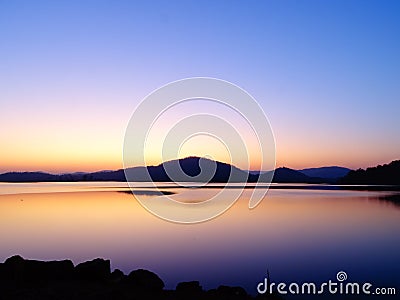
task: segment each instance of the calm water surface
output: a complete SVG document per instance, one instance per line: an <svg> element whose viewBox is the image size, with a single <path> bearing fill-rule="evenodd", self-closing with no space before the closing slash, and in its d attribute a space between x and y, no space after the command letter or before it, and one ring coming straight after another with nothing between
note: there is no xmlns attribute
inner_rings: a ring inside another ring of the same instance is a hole
<svg viewBox="0 0 400 300"><path fill-rule="evenodd" d="M168 288L174 288L179 281L199 280L206 290L222 284L243 286L252 294L256 294L256 284L265 277L266 268L270 270L272 282L300 282L311 281L322 282L336 278L337 271L345 271L352 282L370 282L375 285L400 287L400 207L384 199L390 192L288 189L273 189L256 209L249 210L247 206L250 190L246 190L236 204L220 217L204 223L189 225L181 225L164 221L147 212L130 193L123 192L127 186L122 183L44 183L14 184L0 183L0 261L4 261L7 257L18 254L26 258L49 260L70 258L76 263L99 257L111 259L112 268L118 268L127 273L133 269L142 268L152 270L162 278ZM150 197L155 197L154 191L146 184L138 183L138 190ZM216 189L199 188L191 192L203 195L215 193ZM165 190L176 192L178 198L183 190L163 183Z"/></svg>

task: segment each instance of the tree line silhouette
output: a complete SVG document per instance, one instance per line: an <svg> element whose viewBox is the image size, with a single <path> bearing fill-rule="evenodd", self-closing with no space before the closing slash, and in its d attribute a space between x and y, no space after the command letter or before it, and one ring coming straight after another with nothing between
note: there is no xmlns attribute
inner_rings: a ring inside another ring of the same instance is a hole
<svg viewBox="0 0 400 300"><path fill-rule="evenodd" d="M380 165L372 167L365 169L352 170L345 176L339 180L339 184L359 184L382 185L400 185L400 160L395 160L388 164Z"/></svg>

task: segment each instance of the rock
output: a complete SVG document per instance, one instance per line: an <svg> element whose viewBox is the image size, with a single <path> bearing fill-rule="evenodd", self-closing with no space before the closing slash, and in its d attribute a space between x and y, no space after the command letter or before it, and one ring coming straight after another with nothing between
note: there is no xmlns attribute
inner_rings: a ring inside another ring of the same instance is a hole
<svg viewBox="0 0 400 300"><path fill-rule="evenodd" d="M164 290L164 282L153 272L141 269L133 271L127 276L117 269L110 273L110 260L97 259L79 264L75 268L70 260L58 261L47 261L25 260L19 255L8 258L5 262L0 264L0 299L16 300L25 299L39 299L43 300L64 299L106 300L111 299L125 300L129 299L200 300L247 300L254 299L283 300L279 295L259 295L255 298L247 294L243 288L237 287L221 286L216 289L204 291L198 281L182 282L177 285L175 290Z"/></svg>
<svg viewBox="0 0 400 300"><path fill-rule="evenodd" d="M3 265L0 278L2 278L6 275L6 280L17 284L34 283L68 279L72 278L74 267L72 261L68 260L58 261L48 261L26 260L19 256L14 256L7 259Z"/></svg>
<svg viewBox="0 0 400 300"><path fill-rule="evenodd" d="M191 281L189 282L184 282L178 283L176 287L176 291L180 293L191 294L198 294L202 292L203 292L203 290L199 283L199 281Z"/></svg>
<svg viewBox="0 0 400 300"><path fill-rule="evenodd" d="M164 286L165 286L163 281L154 273L150 271L142 269L138 269L138 270L133 271L128 275L126 279L126 283L139 290L155 291L159 291L163 290Z"/></svg>
<svg viewBox="0 0 400 300"><path fill-rule="evenodd" d="M60 261L50 261L24 260L24 280L27 282L35 282L53 280L69 279L72 278L73 274L74 267L72 262L68 260Z"/></svg>
<svg viewBox="0 0 400 300"><path fill-rule="evenodd" d="M176 298L179 300L184 300L188 299L197 300L204 299L205 294L202 288L199 283L199 281L192 281L188 282L182 282L177 284L176 289Z"/></svg>
<svg viewBox="0 0 400 300"><path fill-rule="evenodd" d="M111 274L110 276L110 280L115 281L113 282L118 282L122 281L125 277L124 273L120 270L119 269L115 269Z"/></svg>
<svg viewBox="0 0 400 300"><path fill-rule="evenodd" d="M19 277L21 277L23 270L24 266L24 260L21 256L17 255L7 258L3 265L4 272L9 275L9 279L14 280L15 280Z"/></svg>
<svg viewBox="0 0 400 300"><path fill-rule="evenodd" d="M232 287L221 285L215 290L210 290L213 299L224 300L244 300L248 298L248 296L246 292L243 288L239 287Z"/></svg>
<svg viewBox="0 0 400 300"><path fill-rule="evenodd" d="M2 271L4 278L6 286L7 285L12 286L16 286L20 285L23 281L24 273L23 275L24 265L24 260L21 256L17 255L7 258L2 267L3 271Z"/></svg>
<svg viewBox="0 0 400 300"><path fill-rule="evenodd" d="M2 263L0 263L0 284L1 286L1 281L3 281L6 276L6 272L4 270L4 264Z"/></svg>
<svg viewBox="0 0 400 300"><path fill-rule="evenodd" d="M100 258L96 258L96 259L78 264L75 268L75 275L77 279L83 280L98 281L108 280L111 274L110 260L105 260Z"/></svg>

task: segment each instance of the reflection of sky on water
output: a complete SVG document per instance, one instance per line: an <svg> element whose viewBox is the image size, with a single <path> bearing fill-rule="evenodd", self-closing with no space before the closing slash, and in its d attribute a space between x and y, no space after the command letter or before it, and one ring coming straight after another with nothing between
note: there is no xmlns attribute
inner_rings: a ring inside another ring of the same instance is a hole
<svg viewBox="0 0 400 300"><path fill-rule="evenodd" d="M400 224L400 209L389 202L376 200L383 192L300 190L270 190L266 199L254 210L248 210L248 196L251 190L246 190L241 198L228 212L211 221L193 225L180 225L161 220L144 210L130 194L115 192L114 188L104 188L104 183L96 187L90 183L80 184L79 189L67 185L56 188L50 184L41 187L42 193L13 194L0 196L0 261L14 254L37 259L59 259L70 258L76 263L97 257L111 258L113 268L119 268L126 272L136 268L145 268L155 271L166 283L167 287L172 288L180 281L199 280L206 289L221 284L245 286L249 292L254 293L256 283L264 278L267 267L274 281L299 282L314 280L318 282L334 279L338 271L345 270L352 281L368 281L376 284L399 286L400 260L400 237L397 231ZM193 189L197 193L209 193L209 190ZM34 188L28 184L20 188ZM121 185L115 184L116 191ZM53 193L57 189L64 192Z"/></svg>

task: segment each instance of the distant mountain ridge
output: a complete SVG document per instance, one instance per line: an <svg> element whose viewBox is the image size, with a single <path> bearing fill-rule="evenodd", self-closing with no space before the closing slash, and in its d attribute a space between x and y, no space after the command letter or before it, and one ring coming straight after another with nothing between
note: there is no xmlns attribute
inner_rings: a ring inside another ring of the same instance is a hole
<svg viewBox="0 0 400 300"><path fill-rule="evenodd" d="M284 167L280 167L282 168L277 168L274 173L274 177L273 182L282 183L321 183L321 180L318 178L313 178L306 175L296 170ZM268 173L262 173L261 175L260 173L261 181L263 181L263 176Z"/></svg>
<svg viewBox="0 0 400 300"><path fill-rule="evenodd" d="M351 169L343 167L333 166L327 166L329 167L309 168L303 169L298 171L310 177L314 177L330 179L337 179L347 175L351 170Z"/></svg>
<svg viewBox="0 0 400 300"><path fill-rule="evenodd" d="M246 171L225 163L198 157L187 157L187 158L168 161L156 166L140 167L133 167L125 170L121 169L114 171L102 171L89 173L77 172L58 175L41 172L12 172L0 174L0 182L47 182L106 181L115 181L122 182L126 181L125 171L131 180L142 182L150 181L163 182L177 181L202 182L255 182L258 180L261 182L269 182L272 171L262 172ZM340 172L344 173L349 169L337 167L330 167L307 169L299 171L284 167L276 169L274 173L273 182L280 183L332 183L332 179ZM314 176L313 174L320 175L324 176ZM179 172L180 168L183 172Z"/></svg>

